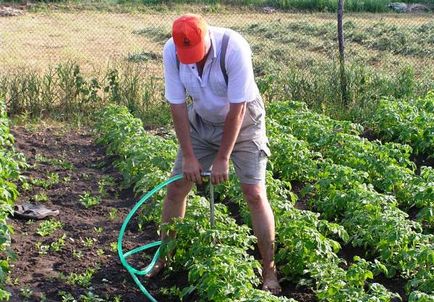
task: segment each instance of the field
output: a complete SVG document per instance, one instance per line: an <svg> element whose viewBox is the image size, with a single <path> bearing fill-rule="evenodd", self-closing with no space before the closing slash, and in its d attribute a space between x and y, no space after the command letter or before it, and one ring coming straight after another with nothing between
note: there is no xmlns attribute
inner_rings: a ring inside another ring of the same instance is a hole
<svg viewBox="0 0 434 302"><path fill-rule="evenodd" d="M331 302L354 301L434 301L434 22L431 14L347 13L345 17L346 57L349 103L344 103L339 78L335 14L324 12L264 11L261 6L252 8L217 5L133 6L106 4L93 7L76 4L30 6L22 16L0 18L0 233L0 301L38 301L147 301L119 261L116 242L122 222L139 197L169 177L177 146L163 92L161 52L174 17L187 10L202 13L212 25L230 27L242 33L252 46L256 80L266 103L268 135L272 152L267 177L267 193L276 218L276 261L283 292L278 298L259 290L259 254L252 234L250 216L235 177L216 188L216 224L213 229L208 222L209 206L205 187L198 187L190 194L186 219L171 224L178 236L165 247L175 248L169 268L154 280L144 280L145 286L158 301L327 301ZM125 251L158 240L161 204L164 193L158 193L132 222L125 236ZM12 219L13 205L26 202L43 205L60 211L58 216L43 220ZM151 255L147 253L130 260L139 268L149 262ZM327 1L310 1L315 10L332 5ZM373 2L366 1L366 10L379 11ZM277 6L296 5L297 1L280 1ZM347 5L358 12L357 2L348 1ZM260 2L245 1L251 6Z"/></svg>
<svg viewBox="0 0 434 302"><path fill-rule="evenodd" d="M339 118L347 118L363 123L364 117L370 115L380 96L385 95L399 98L421 96L434 87L433 23L431 14L349 14L345 16L348 95L348 108L341 107L342 93L340 88L335 14L327 13L296 14L280 11L271 14L255 10L240 10L235 13L223 8L217 12L194 5L190 10L203 13L212 25L231 27L241 32L252 45L256 78L266 101L288 98L305 101L312 107ZM103 88L118 80L120 99L128 99L128 106L145 107L142 102L161 103L164 99L161 93L162 81L161 54L163 44L169 36L171 21L186 8L181 6L176 13L168 11L129 12L119 13L90 10L74 13L74 8L28 12L22 17L0 19L1 34L5 42L0 45L1 66L4 76L0 76L0 91L15 99L18 114L25 112L31 115L58 115L54 106L65 107L69 104L61 104L65 94L79 94L81 87L72 83L84 80L91 90L104 99L109 97ZM146 100L130 91L146 90ZM44 77L53 85L45 88ZM83 102L80 98L89 96L77 96L73 102ZM146 113L139 112L143 119L147 119ZM86 114L88 108L83 108L80 113ZM29 106L28 99L32 99L33 106Z"/></svg>

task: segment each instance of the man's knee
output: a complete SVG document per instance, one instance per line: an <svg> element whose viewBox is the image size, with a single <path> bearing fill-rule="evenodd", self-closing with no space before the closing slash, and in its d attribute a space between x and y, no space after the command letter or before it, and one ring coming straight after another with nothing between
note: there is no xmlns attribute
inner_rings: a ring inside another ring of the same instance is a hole
<svg viewBox="0 0 434 302"><path fill-rule="evenodd" d="M255 185L248 185L244 184L243 183L242 188L245 198L248 203L250 208L255 209L263 208L264 204L268 203L266 193L265 186L261 184Z"/></svg>
<svg viewBox="0 0 434 302"><path fill-rule="evenodd" d="M182 179L180 180L172 183L167 186L167 196L168 200L175 202L183 201L184 199L190 191L192 187L192 183L186 180Z"/></svg>

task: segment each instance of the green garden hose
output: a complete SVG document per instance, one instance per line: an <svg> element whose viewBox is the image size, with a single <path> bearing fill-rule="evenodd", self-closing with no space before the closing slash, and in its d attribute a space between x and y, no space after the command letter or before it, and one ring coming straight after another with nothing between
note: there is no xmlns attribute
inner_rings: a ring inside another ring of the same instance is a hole
<svg viewBox="0 0 434 302"><path fill-rule="evenodd" d="M160 256L161 241L153 242L136 248L125 253L123 251L123 239L127 225L133 216L142 205L152 196L158 191L169 184L184 178L181 174L172 177L169 179L158 185L142 197L128 214L123 223L119 233L117 246L118 250L118 254L122 264L130 274L136 284L145 296L152 302L158 302L148 291L143 285L137 276L142 276L148 274L152 269ZM133 267L127 262L126 258L130 256L157 246L159 246L150 263L146 268L139 270ZM214 225L214 200L213 187L210 180L210 190L211 194L210 203L211 217L212 225ZM202 173L202 176L210 176L210 172Z"/></svg>

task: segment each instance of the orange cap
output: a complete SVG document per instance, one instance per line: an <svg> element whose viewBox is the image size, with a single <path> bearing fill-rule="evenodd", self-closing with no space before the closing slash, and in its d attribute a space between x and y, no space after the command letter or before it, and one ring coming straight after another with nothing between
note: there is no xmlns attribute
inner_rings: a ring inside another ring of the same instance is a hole
<svg viewBox="0 0 434 302"><path fill-rule="evenodd" d="M205 39L208 28L207 24L201 16L193 14L186 14L176 19L173 24L172 30L172 34L176 49L176 51L179 61L184 64L192 64L198 62L204 58L205 54Z"/></svg>

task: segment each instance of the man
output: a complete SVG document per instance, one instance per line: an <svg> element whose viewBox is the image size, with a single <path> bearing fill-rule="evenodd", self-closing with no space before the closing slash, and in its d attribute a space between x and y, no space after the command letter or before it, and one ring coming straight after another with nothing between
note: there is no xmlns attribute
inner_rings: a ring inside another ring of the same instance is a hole
<svg viewBox="0 0 434 302"><path fill-rule="evenodd" d="M243 37L232 30L208 26L201 16L189 14L180 17L173 22L172 37L165 45L163 53L165 85L165 96L170 103L172 116L176 133L180 146L173 171L173 175L183 173L184 179L168 186L167 196L163 204L162 223L167 223L176 217L184 217L186 205L186 197L194 183L201 183L201 172L211 170L211 180L214 185L228 180L229 158L233 161L237 175L240 180L243 193L251 212L254 232L258 240L258 246L263 260L263 289L276 294L281 291L276 275L274 260L274 217L266 196L265 179L266 162L270 152L267 146L267 139L265 131L265 113L264 106L254 79L250 47ZM148 277L156 275L165 265L165 260L161 259ZM193 98L193 104L187 108L186 101L187 94ZM162 240L166 239L167 234L162 234Z"/></svg>

